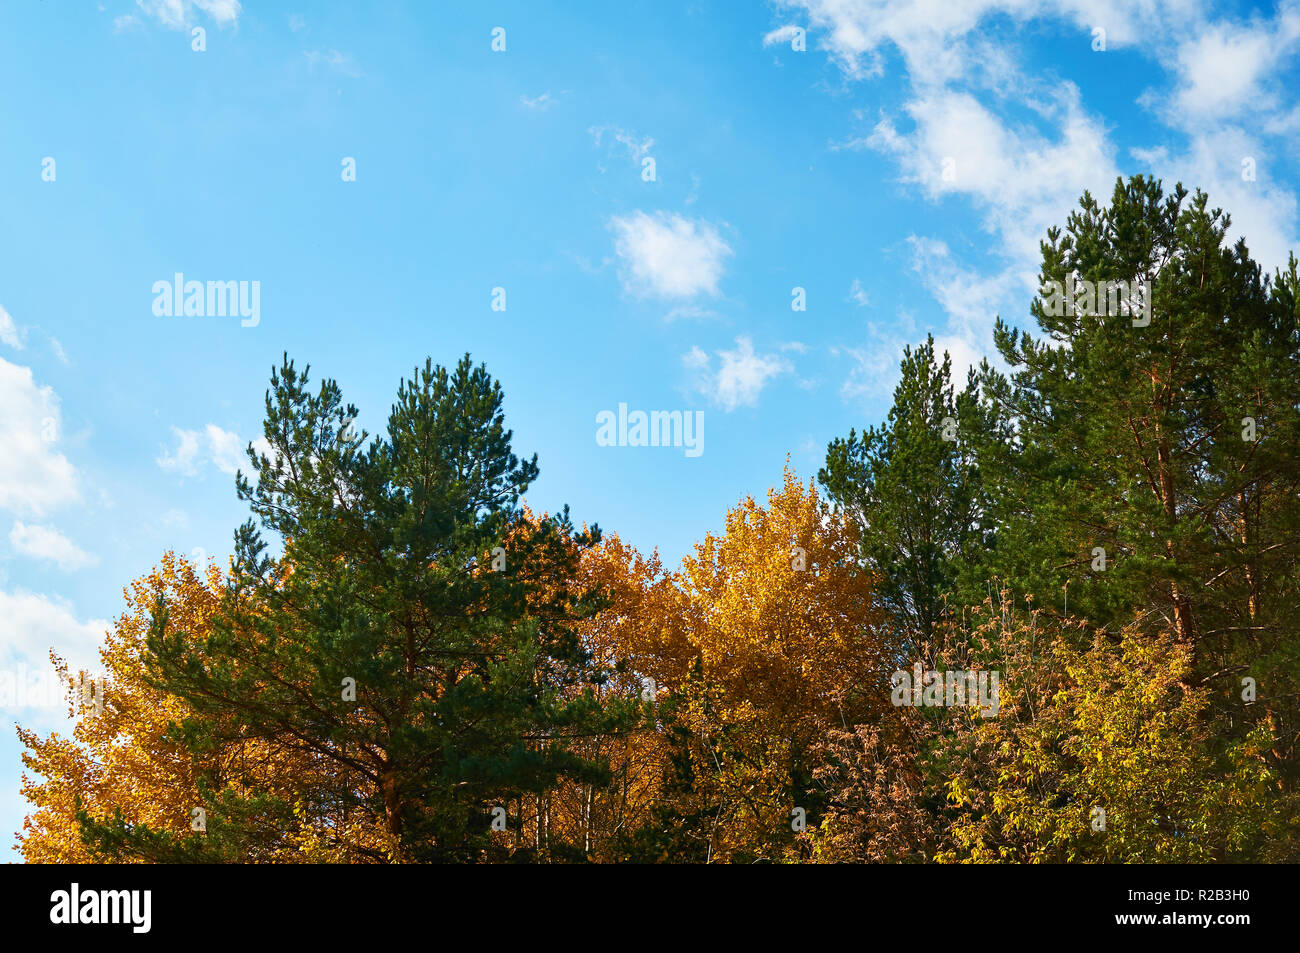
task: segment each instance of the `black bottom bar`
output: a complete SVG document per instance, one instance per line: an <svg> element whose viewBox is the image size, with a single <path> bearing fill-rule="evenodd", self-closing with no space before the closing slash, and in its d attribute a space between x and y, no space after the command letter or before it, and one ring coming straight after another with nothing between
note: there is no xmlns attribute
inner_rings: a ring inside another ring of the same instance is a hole
<svg viewBox="0 0 1300 953"><path fill-rule="evenodd" d="M9 866L0 871L5 927L50 934L112 934L126 941L308 939L361 942L426 932L432 923L487 928L495 939L571 933L573 938L673 936L673 926L703 920L732 935L749 930L811 930L814 922L843 921L877 936L918 937L933 929L937 938L970 937L981 928L994 935L1097 937L1135 933L1179 943L1194 933L1224 943L1264 925L1276 930L1287 924L1277 870L1267 867L856 867L792 868L782 875L734 870L567 867L329 867ZM78 918L117 919L117 923L71 923L74 885Z"/></svg>

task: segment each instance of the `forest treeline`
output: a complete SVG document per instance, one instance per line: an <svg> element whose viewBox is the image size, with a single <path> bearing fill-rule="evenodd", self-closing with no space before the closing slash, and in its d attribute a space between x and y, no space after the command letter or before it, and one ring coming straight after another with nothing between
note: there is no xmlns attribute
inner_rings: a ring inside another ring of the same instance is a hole
<svg viewBox="0 0 1300 953"><path fill-rule="evenodd" d="M1072 296L1034 300L1032 333L996 323L997 360L957 381L931 339L906 352L888 420L833 441L814 481L787 469L764 499L745 499L675 568L607 533L522 504L539 464L515 455L497 381L467 357L450 369L427 363L400 387L383 435L365 434L334 381L315 384L286 357L266 393L265 445L236 483L254 518L238 530L229 568L197 567L171 554L127 591L127 607L105 641L103 703L81 710L70 738L21 729L30 812L18 841L28 862L1294 862L1300 859L1300 323L1298 266L1267 276L1206 197L1141 177L1119 181L1106 207L1089 197L1042 244L1041 284ZM951 691L954 674L997 688L993 711ZM1125 300L1090 291L1120 282Z"/></svg>

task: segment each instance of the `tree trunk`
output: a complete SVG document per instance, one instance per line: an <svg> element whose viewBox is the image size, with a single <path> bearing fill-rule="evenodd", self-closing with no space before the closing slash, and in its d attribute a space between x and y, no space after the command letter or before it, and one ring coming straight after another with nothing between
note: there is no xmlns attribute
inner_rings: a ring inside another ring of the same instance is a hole
<svg viewBox="0 0 1300 953"><path fill-rule="evenodd" d="M1163 507L1172 525L1177 523L1177 510L1170 449L1168 443L1162 439L1158 448L1159 474ZM1194 629L1190 603L1176 580L1170 582L1171 597L1173 604L1176 640L1181 643L1191 642L1194 638ZM1176 554L1172 540L1167 540L1166 545L1167 554L1171 563L1176 562Z"/></svg>
<svg viewBox="0 0 1300 953"><path fill-rule="evenodd" d="M386 823L388 831L396 838L400 838L403 830L402 809L402 802L398 785L397 772L389 768L381 776L381 782L384 801Z"/></svg>

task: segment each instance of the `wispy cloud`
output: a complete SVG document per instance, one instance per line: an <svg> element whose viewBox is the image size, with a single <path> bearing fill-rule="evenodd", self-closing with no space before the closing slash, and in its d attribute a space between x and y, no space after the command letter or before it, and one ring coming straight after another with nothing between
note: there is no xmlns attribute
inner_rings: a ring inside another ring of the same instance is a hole
<svg viewBox="0 0 1300 953"><path fill-rule="evenodd" d="M165 27L173 29L186 29L198 22L203 14L219 27L235 25L242 10L241 0L137 0L137 7L149 18Z"/></svg>
<svg viewBox="0 0 1300 953"><path fill-rule="evenodd" d="M641 297L680 299L703 295L717 296L725 260L733 254L732 249L712 223L660 211L651 215L639 210L625 216L614 216L608 226L614 234L615 251L623 266L624 287L628 292Z"/></svg>
<svg viewBox="0 0 1300 953"><path fill-rule="evenodd" d="M897 159L903 182L918 186L932 201L954 196L967 198L983 217L986 230L1001 237L1004 254L1036 272L1040 239L1048 227L1063 220L1085 189L1106 194L1119 174L1113 145L1109 143L1103 122L1083 110L1078 89L1069 83L1060 84L1052 99L1039 104L1045 121L1051 124L1051 134L1007 123L971 93L946 89L930 90L914 97L904 108L914 128L907 134L900 133L890 117L880 120L869 139L870 146Z"/></svg>
<svg viewBox="0 0 1300 953"><path fill-rule="evenodd" d="M0 591L0 646L5 657L36 667L48 665L48 654L52 649L75 670L83 668L97 669L98 648L111 623L104 619L78 620L70 604L60 599L20 590L10 592Z"/></svg>
<svg viewBox="0 0 1300 953"><path fill-rule="evenodd" d="M622 156L639 165L642 159L648 155L655 142L653 138L645 136L614 126L593 126L588 129L596 148L604 147L612 154Z"/></svg>
<svg viewBox="0 0 1300 953"><path fill-rule="evenodd" d="M10 542L16 551L32 558L55 563L60 569L72 571L98 565L99 558L84 551L56 529L41 525L29 525L19 521L14 524L9 535Z"/></svg>
<svg viewBox="0 0 1300 953"><path fill-rule="evenodd" d="M1258 18L1246 22L1216 21L1185 38L1176 46L1170 65L1176 76L1176 85L1163 118L1174 125L1191 126L1210 120L1236 118L1247 112L1253 116L1276 109L1281 101L1282 81L1278 74L1284 60L1295 53L1300 42L1300 9L1285 4L1273 20Z"/></svg>
<svg viewBox="0 0 1300 953"><path fill-rule="evenodd" d="M762 45L766 48L778 45L784 45L790 43L798 34L801 28L792 24L787 24L774 29L763 36Z"/></svg>
<svg viewBox="0 0 1300 953"><path fill-rule="evenodd" d="M545 111L555 104L558 100L547 91L535 97L521 96L520 101L522 105L529 109L539 111Z"/></svg>
<svg viewBox="0 0 1300 953"><path fill-rule="evenodd" d="M867 307L870 303L869 297L859 278L854 278L849 290L847 300L861 307Z"/></svg>
<svg viewBox="0 0 1300 953"><path fill-rule="evenodd" d="M360 66L351 54L343 53L335 49L304 51L303 54L312 66L322 66L349 78L358 78L364 75Z"/></svg>
<svg viewBox="0 0 1300 953"><path fill-rule="evenodd" d="M57 448L61 432L61 414L59 398L50 387L36 385L31 369L0 359L0 455L0 508L20 514L40 515L55 508L78 501L80 494L76 469Z"/></svg>
<svg viewBox="0 0 1300 953"><path fill-rule="evenodd" d="M206 465L212 465L222 473L233 475L241 469L248 470L249 466L245 452L247 444L236 433L224 429L214 424L208 424L201 431L171 427L175 446L169 450L165 448L155 462L164 471L187 477L196 476ZM266 447L265 438L259 438L252 443L259 450Z"/></svg>
<svg viewBox="0 0 1300 953"><path fill-rule="evenodd" d="M1083 104L1078 88L1025 67L1016 32L997 21L1048 23L1076 31L1079 55L1096 57L1100 67L1109 53L1127 46L1163 69L1169 82L1155 84L1139 100L1172 130L1183 131L1172 147L1156 123L1146 132L1158 140L1132 152L1156 176L1203 186L1234 218L1233 238L1243 234L1266 265L1277 265L1297 234L1295 193L1275 182L1263 188L1241 172L1246 159L1263 166L1266 159L1300 147L1300 108L1291 113L1285 73L1300 55L1300 2L1283 0L1271 16L1210 17L1210 5L1196 0L1154 0L1150 3L1120 4L1105 0L971 0L942 4L888 0L780 0L779 7L805 14L816 47L825 51L851 82L879 77L895 52L907 79L906 130L887 111L871 129L831 148L870 148L897 159L904 183L917 186L931 201L955 197L970 200L1010 263L1036 272L1039 239L1049 225L1060 223L1085 189L1105 197L1120 171L1108 124ZM1033 125L1015 117L1026 105L1038 118ZM1280 136L1289 146L1267 142L1264 136Z"/></svg>
<svg viewBox="0 0 1300 953"><path fill-rule="evenodd" d="M692 389L706 397L710 402L729 412L743 406L755 406L763 389L773 379L793 370L792 364L778 353L757 353L749 336L736 337L734 350L719 350L716 354L717 362L696 345L682 357L682 364L690 376Z"/></svg>
<svg viewBox="0 0 1300 953"><path fill-rule="evenodd" d="M6 310L0 305L0 343L16 350L22 350L23 342L17 325Z"/></svg>
<svg viewBox="0 0 1300 953"><path fill-rule="evenodd" d="M714 310L695 304L685 304L673 307L664 317L669 322L686 319L709 319L716 318L717 314Z"/></svg>

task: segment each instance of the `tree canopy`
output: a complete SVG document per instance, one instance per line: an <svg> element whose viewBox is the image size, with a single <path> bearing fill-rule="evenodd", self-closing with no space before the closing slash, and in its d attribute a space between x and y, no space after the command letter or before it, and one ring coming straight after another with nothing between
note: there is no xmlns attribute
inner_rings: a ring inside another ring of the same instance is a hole
<svg viewBox="0 0 1300 953"><path fill-rule="evenodd" d="M21 729L30 813L18 840L27 860L62 862L1294 862L1300 858L1300 651L1300 280L1296 261L1268 276L1206 196L1140 176L1118 182L1106 206L1086 193L1065 224L1046 233L1030 330L995 321L995 351L960 382L932 337L905 351L888 418L832 440L815 480L804 483L789 465L763 498L743 497L675 568L612 533L525 505L539 460L516 454L499 383L466 356L450 368L428 361L400 384L383 434L364 433L334 380L314 382L287 357L272 373L262 437L235 485L252 518L237 530L229 568L201 570L170 554L135 584L101 654L108 678L102 710L80 709L70 738Z"/></svg>

